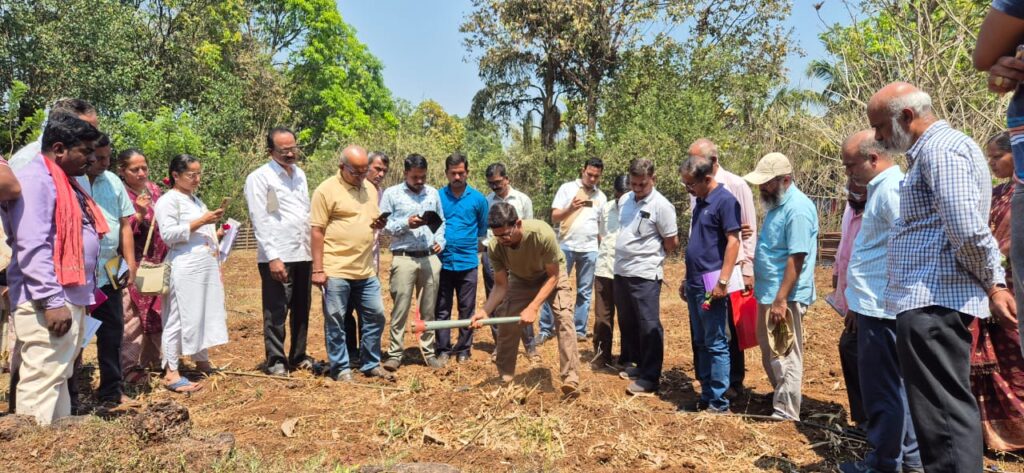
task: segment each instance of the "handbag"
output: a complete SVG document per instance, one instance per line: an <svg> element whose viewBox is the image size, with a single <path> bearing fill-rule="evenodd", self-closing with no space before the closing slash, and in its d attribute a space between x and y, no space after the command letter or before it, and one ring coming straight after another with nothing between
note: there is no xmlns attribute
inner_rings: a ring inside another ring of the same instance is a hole
<svg viewBox="0 0 1024 473"><path fill-rule="evenodd" d="M135 285L141 295L148 296L161 296L165 295L169 292L170 272L170 266L166 262L154 263L148 262L144 260L150 246L156 222L154 218L149 230L139 266L136 274Z"/></svg>

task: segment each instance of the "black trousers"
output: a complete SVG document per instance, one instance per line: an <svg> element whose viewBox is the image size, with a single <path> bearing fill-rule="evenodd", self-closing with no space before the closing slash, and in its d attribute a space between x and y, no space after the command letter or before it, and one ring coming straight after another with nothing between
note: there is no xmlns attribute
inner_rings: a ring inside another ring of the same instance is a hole
<svg viewBox="0 0 1024 473"><path fill-rule="evenodd" d="M859 425L867 420L862 399L858 362L858 350L857 333L844 329L840 337L838 347L842 372L846 386L850 408L850 420Z"/></svg>
<svg viewBox="0 0 1024 473"><path fill-rule="evenodd" d="M660 297L661 281L634 277L614 276L614 296L619 319L619 325L622 341L620 360L622 364L636 363L639 371L638 377L658 385L660 381L664 355L664 331L660 321Z"/></svg>
<svg viewBox="0 0 1024 473"><path fill-rule="evenodd" d="M596 362L606 364L615 361L612 353L613 339L615 320L614 279L596 276L593 287L593 305L594 309L593 344L595 354L597 358Z"/></svg>
<svg viewBox="0 0 1024 473"><path fill-rule="evenodd" d="M728 306L727 317L727 322L731 335L729 343L730 367L730 386L738 392L743 391L745 376L745 363L744 350L740 349L738 334L732 314L731 299L727 297L725 299Z"/></svg>
<svg viewBox="0 0 1024 473"><path fill-rule="evenodd" d="M288 276L288 281L284 283L274 280L271 276L269 263L259 263L258 267L262 282L262 296L264 331L264 341L267 367L279 364L294 366L306 359L307 336L311 298L311 261L284 263ZM290 345L287 358L284 353L286 329L286 318L290 332Z"/></svg>
<svg viewBox="0 0 1024 473"><path fill-rule="evenodd" d="M967 327L974 317L944 307L930 306L903 312L897 315L897 351L912 416L912 421L918 440L924 469L928 472L957 473L977 473L983 469L983 442L979 410L970 387L970 350L972 337Z"/></svg>
<svg viewBox="0 0 1024 473"><path fill-rule="evenodd" d="M123 379L121 367L121 348L124 329L122 296L120 290L114 290L111 284L102 287L101 290L108 299L89 315L101 322L95 336L100 377L100 384L96 393L96 399L100 402L119 402L123 391ZM73 407L78 405L80 391L76 374L69 379L68 388ZM80 351L75 363L75 373L82 364L81 359L82 355Z"/></svg>
<svg viewBox="0 0 1024 473"><path fill-rule="evenodd" d="M437 299L435 320L450 320L452 315L454 300L458 300L458 320L471 319L476 303L476 293L478 281L477 267L468 270L458 271L441 270L438 298ZM469 353L472 345L473 329L459 329L458 340L453 348L451 341L451 330L438 330L436 334L436 355Z"/></svg>
<svg viewBox="0 0 1024 473"><path fill-rule="evenodd" d="M485 297L489 297L494 284L494 273L490 263L488 253L484 250L481 260L482 274L484 282L485 293ZM534 329L533 324L522 326L521 339L525 350L529 351L533 349L535 344L534 335ZM492 335L496 346L498 338L498 326L492 325L491 328Z"/></svg>

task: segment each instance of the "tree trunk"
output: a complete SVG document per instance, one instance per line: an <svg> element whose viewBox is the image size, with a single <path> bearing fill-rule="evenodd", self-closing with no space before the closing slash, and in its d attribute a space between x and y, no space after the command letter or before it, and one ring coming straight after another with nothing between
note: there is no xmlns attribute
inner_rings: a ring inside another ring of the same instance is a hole
<svg viewBox="0 0 1024 473"><path fill-rule="evenodd" d="M554 103L555 93L555 71L550 58L548 58L543 65L543 98L541 125L541 144L544 149L549 150L554 149L555 143L555 136L557 133L560 119L557 107Z"/></svg>

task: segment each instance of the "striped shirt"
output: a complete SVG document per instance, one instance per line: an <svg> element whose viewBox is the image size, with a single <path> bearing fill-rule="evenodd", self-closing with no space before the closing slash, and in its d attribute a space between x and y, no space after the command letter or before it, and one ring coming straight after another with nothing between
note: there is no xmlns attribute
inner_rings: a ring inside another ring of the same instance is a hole
<svg viewBox="0 0 1024 473"><path fill-rule="evenodd" d="M896 313L885 311L884 291L889 279L887 270L888 244L893 223L899 217L900 195L900 183L905 176L898 166L894 165L872 178L867 187L867 200L859 231L855 240L846 273L845 300L850 311L867 316L885 319L895 319Z"/></svg>
<svg viewBox="0 0 1024 473"><path fill-rule="evenodd" d="M909 168L900 188L900 217L894 222L889 247L888 272L890 276L885 292L886 310L890 314L936 305L980 318L987 318L990 314L986 290L997 284L1005 284L998 246L987 224L991 201L991 178L984 155L971 138L952 128L944 121L937 121L928 128L907 153Z"/></svg>

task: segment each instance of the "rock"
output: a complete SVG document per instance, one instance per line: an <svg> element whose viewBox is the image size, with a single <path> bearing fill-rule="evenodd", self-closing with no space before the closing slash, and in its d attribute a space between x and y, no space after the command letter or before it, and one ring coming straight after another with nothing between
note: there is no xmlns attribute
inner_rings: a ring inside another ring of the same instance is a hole
<svg viewBox="0 0 1024 473"><path fill-rule="evenodd" d="M359 473L459 473L462 471L452 465L441 463L408 463L394 465L390 467L376 466L365 466L359 469Z"/></svg>

